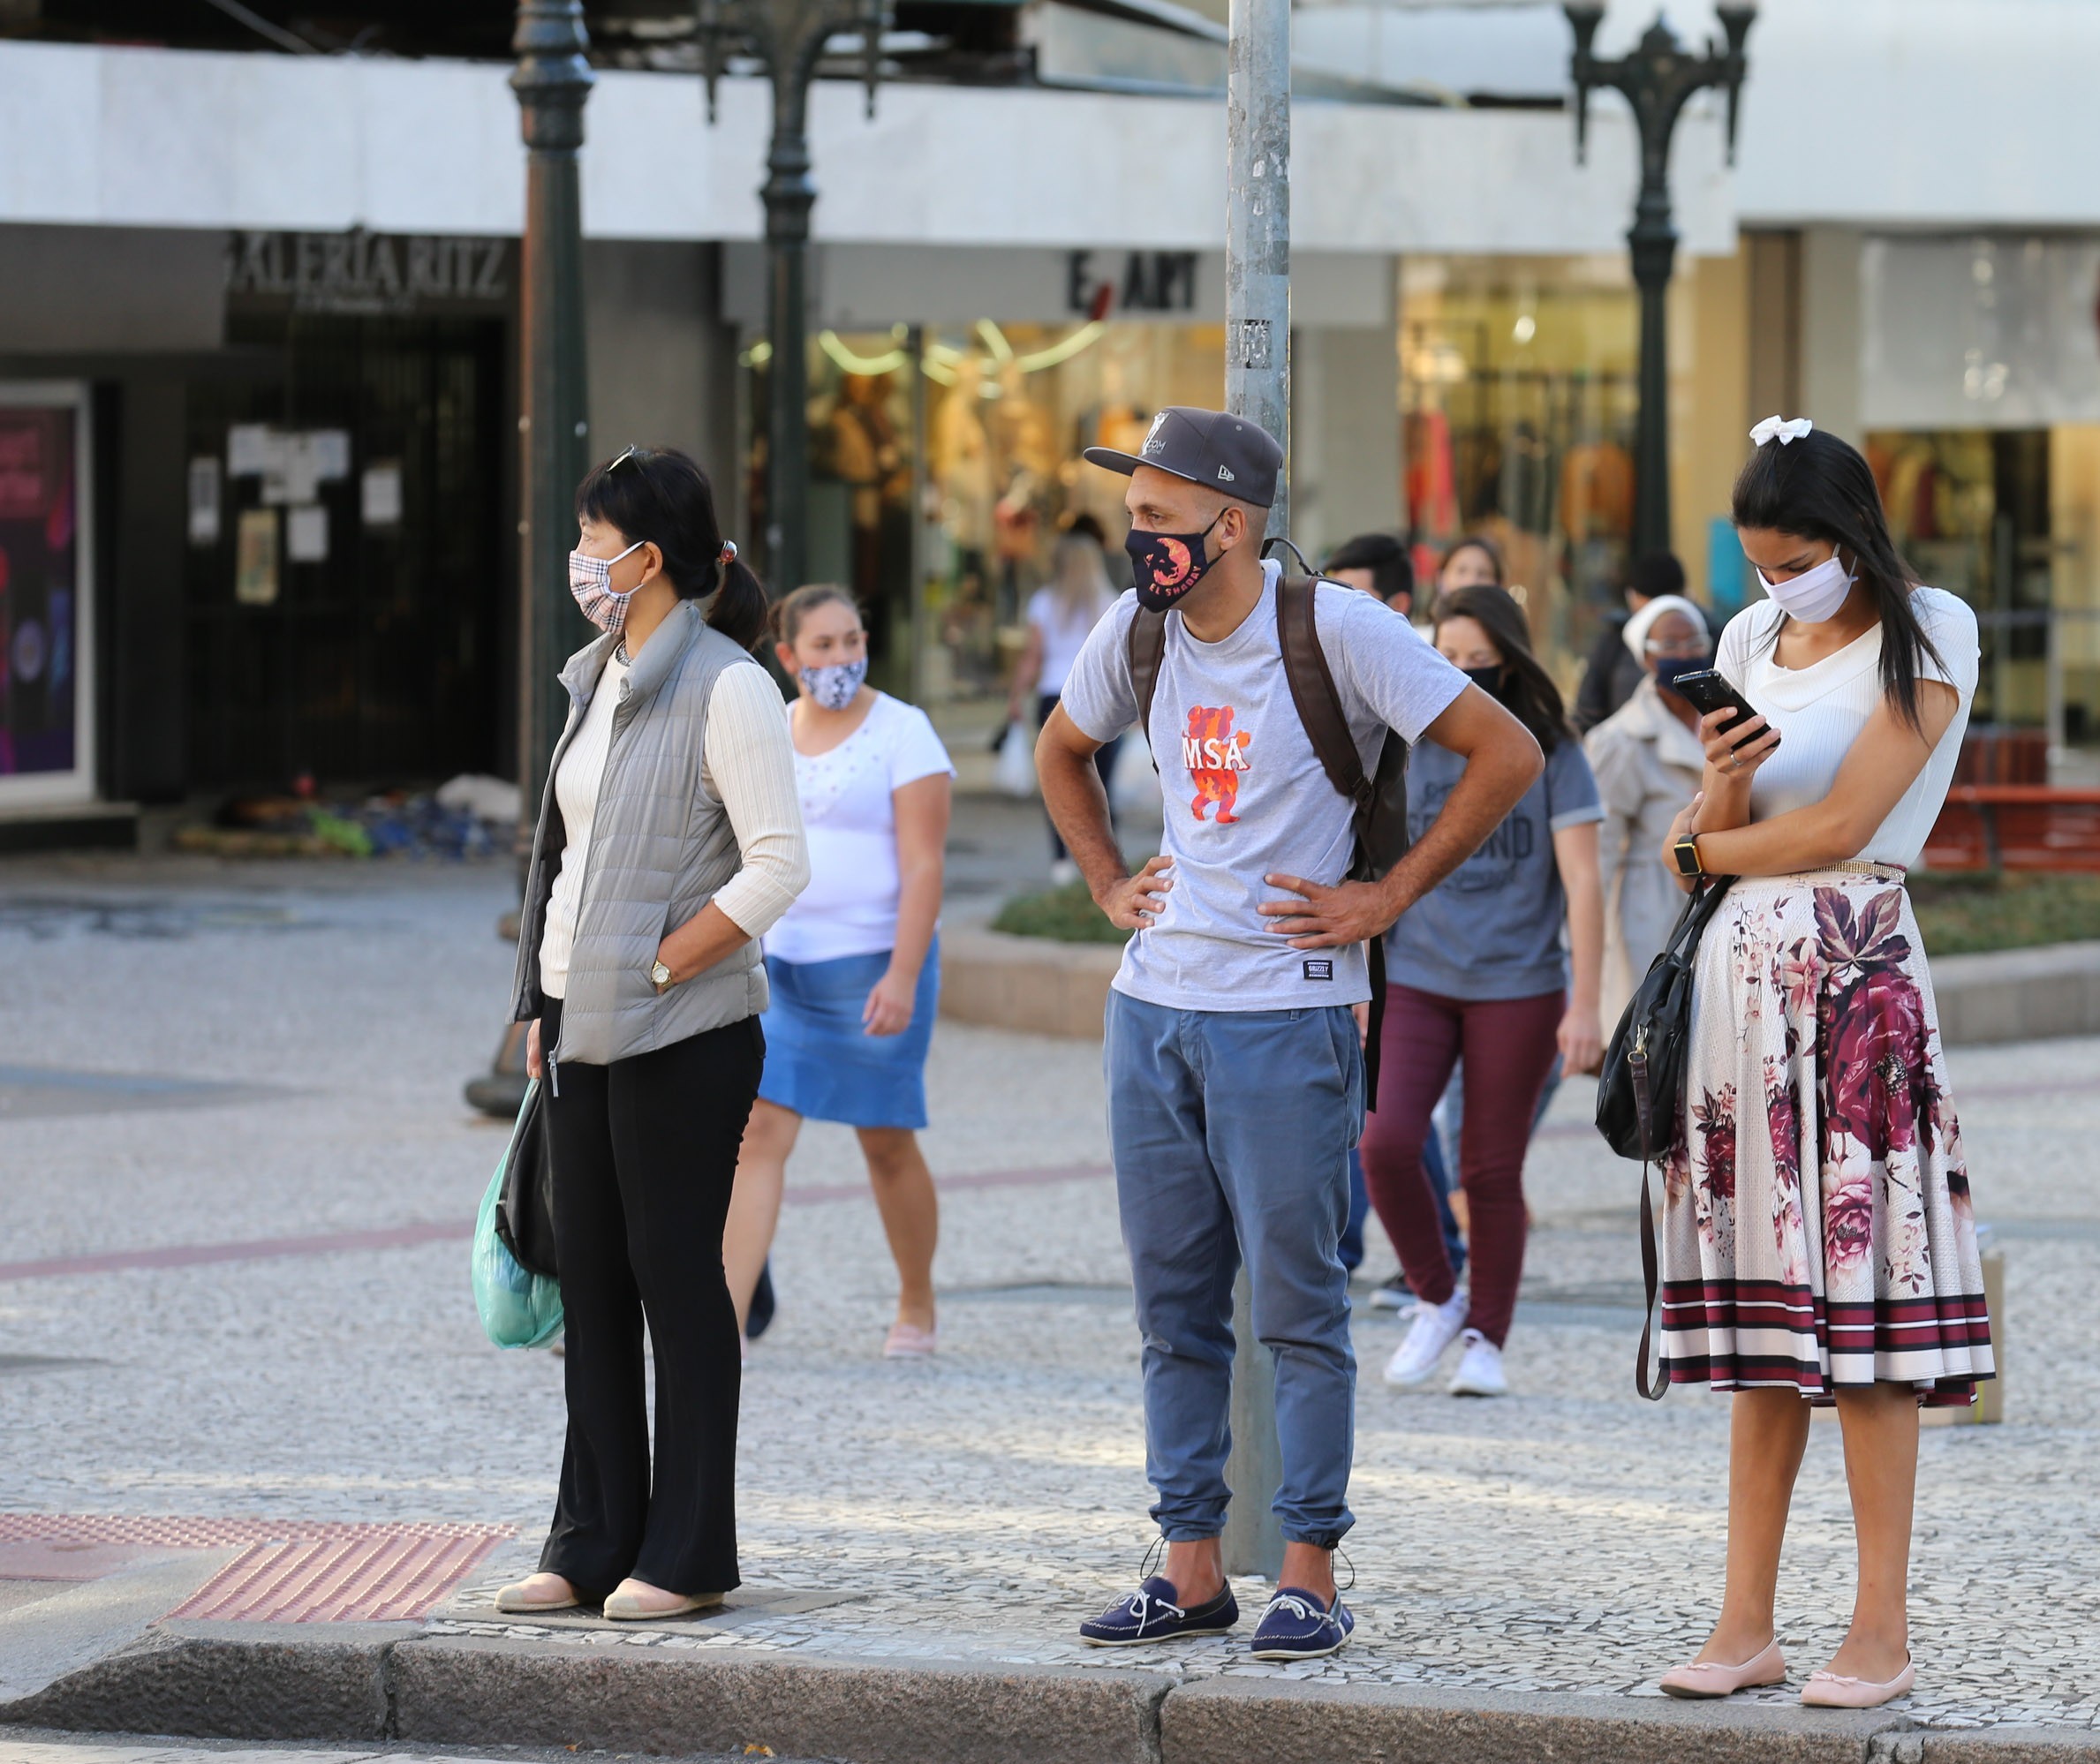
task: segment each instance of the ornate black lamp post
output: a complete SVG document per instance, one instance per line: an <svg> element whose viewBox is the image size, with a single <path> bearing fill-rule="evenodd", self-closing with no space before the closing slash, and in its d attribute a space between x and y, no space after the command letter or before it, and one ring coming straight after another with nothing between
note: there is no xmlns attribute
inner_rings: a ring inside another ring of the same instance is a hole
<svg viewBox="0 0 2100 1764"><path fill-rule="evenodd" d="M530 839L551 753L568 712L567 697L556 676L556 664L580 643L584 629L567 585L566 556L573 544L572 497L589 462L578 155L584 138L583 110L593 81L581 0L518 0L512 46L517 60L510 82L517 98L527 157L526 214L522 246L518 776L522 800L521 842ZM512 1025L500 1044L493 1069L465 1087L469 1103L495 1115L516 1112L525 1088L522 1026Z"/></svg>
<svg viewBox="0 0 2100 1764"><path fill-rule="evenodd" d="M1671 548L1667 400L1666 297L1678 237L1673 226L1667 161L1675 126L1683 105L1696 92L1710 87L1724 89L1728 96L1727 138L1730 164L1734 162L1740 91L1748 68L1743 47L1756 10L1753 0L1715 6L1727 41L1695 56L1687 51L1661 18L1649 28L1632 54L1608 61L1594 56L1591 44L1605 13L1603 0L1564 0L1575 40L1572 68L1576 96L1578 162L1584 156L1589 94L1595 88L1612 87L1624 94L1634 111L1641 135L1642 178L1628 242L1642 305L1634 542L1635 553Z"/></svg>
<svg viewBox="0 0 2100 1764"><path fill-rule="evenodd" d="M773 94L773 130L764 186L769 272L767 571L776 590L791 590L804 579L807 535L806 345L806 258L815 190L807 134L807 97L828 40L841 33L858 33L868 113L872 115L882 35L892 16L888 0L698 0L699 32L712 122L717 79L729 59L742 57L758 62L770 79Z"/></svg>

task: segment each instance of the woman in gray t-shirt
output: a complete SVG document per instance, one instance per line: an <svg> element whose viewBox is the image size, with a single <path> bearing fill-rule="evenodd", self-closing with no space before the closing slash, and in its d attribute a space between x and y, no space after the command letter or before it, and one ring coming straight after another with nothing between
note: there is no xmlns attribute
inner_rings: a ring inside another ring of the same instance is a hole
<svg viewBox="0 0 2100 1764"><path fill-rule="evenodd" d="M1523 610L1504 589L1479 584L1445 593L1435 609L1436 647L1528 726L1546 754L1545 772L1475 855L1401 917L1386 936L1386 997L1382 1034L1380 1106L1369 1116L1361 1149L1370 1195L1421 1303L1409 1333L1385 1370L1387 1383L1409 1387L1425 1382L1462 1332L1467 1347L1449 1388L1454 1395L1505 1395L1501 1355L1521 1278L1527 1227L1522 1170L1537 1107L1556 1057L1567 1071L1594 1070L1602 1054L1598 999L1604 930L1597 829L1604 816L1596 783L1553 683L1532 653ZM1464 1111L1458 1163L1468 1212L1471 1293L1459 1290L1422 1161L1432 1110L1462 1056ZM1409 820L1417 831L1432 822L1463 770L1460 758L1424 741L1409 758Z"/></svg>

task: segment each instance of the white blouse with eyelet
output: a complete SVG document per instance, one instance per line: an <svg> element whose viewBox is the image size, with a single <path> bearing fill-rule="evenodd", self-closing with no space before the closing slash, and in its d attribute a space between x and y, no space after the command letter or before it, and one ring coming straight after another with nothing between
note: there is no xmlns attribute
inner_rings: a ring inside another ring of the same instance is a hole
<svg viewBox="0 0 2100 1764"><path fill-rule="evenodd" d="M1756 602L1730 621L1720 639L1716 666L1781 735L1780 745L1758 768L1751 786L1752 818L1761 822L1821 801L1828 795L1850 750L1884 697L1879 677L1883 630L1879 623L1854 641L1806 668L1788 669L1775 660L1773 637L1784 614L1770 599ZM1941 810L1958 760L1979 676L1980 655L1975 615L1964 601L1945 591L1921 586L1913 591L1910 604L1937 654L1920 657L1918 678L1951 684L1959 695L1957 710L1919 775L1855 857L1908 868L1915 863Z"/></svg>

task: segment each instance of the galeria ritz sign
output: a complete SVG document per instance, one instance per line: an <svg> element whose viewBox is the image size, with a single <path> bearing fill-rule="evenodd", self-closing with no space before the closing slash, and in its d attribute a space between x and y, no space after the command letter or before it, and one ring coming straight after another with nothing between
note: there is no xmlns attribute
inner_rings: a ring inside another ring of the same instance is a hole
<svg viewBox="0 0 2100 1764"><path fill-rule="evenodd" d="M288 304L294 311L340 314L404 314L429 309L501 308L508 304L514 283L514 245L506 239L351 233L239 232L231 237L226 290L230 300L277 306Z"/></svg>

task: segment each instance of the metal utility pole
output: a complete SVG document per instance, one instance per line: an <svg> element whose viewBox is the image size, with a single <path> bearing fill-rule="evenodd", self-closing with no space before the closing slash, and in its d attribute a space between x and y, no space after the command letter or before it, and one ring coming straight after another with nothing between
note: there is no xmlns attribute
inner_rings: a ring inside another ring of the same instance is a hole
<svg viewBox="0 0 2100 1764"><path fill-rule="evenodd" d="M580 643L585 631L568 588L566 558L574 543L573 494L589 464L578 153L584 139L583 112L594 77L585 58L588 43L580 0L519 0L513 45L518 62L510 82L520 103L523 139L528 150L526 215L522 252L521 510L519 780L528 840L553 748L568 713L568 698L555 675L560 661Z"/></svg>
<svg viewBox="0 0 2100 1764"><path fill-rule="evenodd" d="M1290 0L1230 0L1228 20L1226 409L1258 422L1284 446L1287 464L1266 530L1271 536L1288 536L1289 418L1289 182L1291 33ZM1227 1479L1233 1496L1222 1542L1225 1572L1275 1579L1280 1572L1284 1543L1271 1504L1281 1481L1273 1358L1254 1334L1251 1285L1243 1264L1234 1288L1235 1366L1230 1416L1232 1447Z"/></svg>
<svg viewBox="0 0 2100 1764"><path fill-rule="evenodd" d="M847 31L858 33L868 115L873 115L881 38L891 15L888 0L698 0L698 25L711 123L714 118L717 80L729 59L743 56L759 63L772 85L773 127L763 191L768 259L767 487L765 572L777 592L787 592L804 582L807 549L807 462L806 263L815 189L807 133L807 97L829 39Z"/></svg>
<svg viewBox="0 0 2100 1764"><path fill-rule="evenodd" d="M585 57L588 43L580 0L518 0L512 47L517 60L510 82L518 101L527 160L526 212L522 249L520 464L517 772L521 795L520 863L528 851L549 761L570 707L555 670L586 633L569 591L565 559L574 542L573 495L589 464L578 156L584 136L583 110L594 79ZM523 1024L507 1027L490 1070L467 1082L465 1094L471 1105L497 1117L516 1114L525 1089Z"/></svg>
<svg viewBox="0 0 2100 1764"><path fill-rule="evenodd" d="M1756 11L1755 0L1715 6L1727 41L1690 55L1659 16L1631 54L1610 61L1595 57L1591 46L1605 11L1603 0L1567 0L1564 7L1576 39L1572 66L1577 104L1577 158L1585 158L1589 95L1593 89L1610 87L1623 93L1634 110L1641 138L1642 173L1634 222L1628 237L1641 305L1639 385L1633 547L1635 554L1672 549L1669 471L1666 296L1677 242L1668 185L1668 162L1674 129L1686 101L1710 86L1727 92L1727 155L1734 164L1740 92L1748 68L1743 48Z"/></svg>

